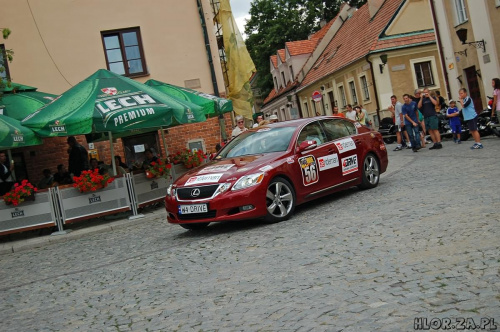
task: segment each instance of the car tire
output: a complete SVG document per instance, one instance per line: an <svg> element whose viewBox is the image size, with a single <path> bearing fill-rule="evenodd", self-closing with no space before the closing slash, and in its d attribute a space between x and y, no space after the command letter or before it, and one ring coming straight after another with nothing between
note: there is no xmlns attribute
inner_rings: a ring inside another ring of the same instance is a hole
<svg viewBox="0 0 500 332"><path fill-rule="evenodd" d="M210 223L192 223L188 224L180 224L181 227L188 230L193 230L193 231L205 229Z"/></svg>
<svg viewBox="0 0 500 332"><path fill-rule="evenodd" d="M285 179L280 177L275 177L269 184L266 193L266 202L267 214L264 220L268 223L277 223L288 219L292 215L295 208L296 197L294 189L290 182Z"/></svg>
<svg viewBox="0 0 500 332"><path fill-rule="evenodd" d="M362 165L362 182L359 186L359 188L364 189L368 189L376 187L378 185L380 177L380 167L378 159L372 153L368 153L365 157L364 161Z"/></svg>

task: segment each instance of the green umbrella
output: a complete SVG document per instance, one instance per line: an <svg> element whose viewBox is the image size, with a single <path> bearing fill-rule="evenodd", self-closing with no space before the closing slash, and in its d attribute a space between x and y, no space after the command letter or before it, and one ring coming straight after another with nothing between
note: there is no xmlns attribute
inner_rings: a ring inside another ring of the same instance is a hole
<svg viewBox="0 0 500 332"><path fill-rule="evenodd" d="M102 69L68 90L56 99L22 121L22 124L30 128L42 137L65 136L103 132L118 133L138 129L167 127L179 124L192 123L206 120L202 108L188 101L179 101L141 83Z"/></svg>
<svg viewBox="0 0 500 332"><path fill-rule="evenodd" d="M0 115L0 149L7 149L28 146L37 145L42 144L42 139L35 135L35 133L30 129L23 126L20 121L17 120L4 115Z"/></svg>
<svg viewBox="0 0 500 332"><path fill-rule="evenodd" d="M54 100L57 96L56 95L35 91L21 91L16 93L5 93L0 100L0 114L6 115L10 117L21 121L22 120L46 104Z"/></svg>
<svg viewBox="0 0 500 332"><path fill-rule="evenodd" d="M231 100L218 97L200 92L190 89L173 85L155 80L151 79L144 83L164 93L174 97L180 100L189 101L202 107L205 113L209 117L232 111L233 109Z"/></svg>
<svg viewBox="0 0 500 332"><path fill-rule="evenodd" d="M17 83L11 82L8 84L6 83L2 90L2 92L11 92L30 91L35 91L38 89L35 87L33 87Z"/></svg>

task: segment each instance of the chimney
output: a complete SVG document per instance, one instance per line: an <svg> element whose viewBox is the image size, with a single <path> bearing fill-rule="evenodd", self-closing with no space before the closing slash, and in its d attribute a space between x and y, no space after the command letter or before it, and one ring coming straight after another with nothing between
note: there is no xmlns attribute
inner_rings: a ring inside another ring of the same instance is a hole
<svg viewBox="0 0 500 332"><path fill-rule="evenodd" d="M370 19L372 19L376 14L384 2L386 0L368 0L368 5L369 9Z"/></svg>

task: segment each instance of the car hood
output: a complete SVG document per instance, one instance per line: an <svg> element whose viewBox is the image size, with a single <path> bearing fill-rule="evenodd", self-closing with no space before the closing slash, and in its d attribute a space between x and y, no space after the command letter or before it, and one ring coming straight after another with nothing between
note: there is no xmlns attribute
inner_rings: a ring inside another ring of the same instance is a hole
<svg viewBox="0 0 500 332"><path fill-rule="evenodd" d="M244 156L227 158L220 160L213 160L187 172L177 179L174 183L175 186L187 186L203 184L210 184L228 182L234 182L242 176L247 174L251 174L257 172L262 168L271 163L284 153L281 152L279 153L272 153L261 155Z"/></svg>

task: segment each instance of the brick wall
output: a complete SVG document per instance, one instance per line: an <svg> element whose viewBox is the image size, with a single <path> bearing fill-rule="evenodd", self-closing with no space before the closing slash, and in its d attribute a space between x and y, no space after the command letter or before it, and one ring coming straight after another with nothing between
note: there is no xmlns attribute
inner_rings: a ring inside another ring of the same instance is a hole
<svg viewBox="0 0 500 332"><path fill-rule="evenodd" d="M57 165L62 164L67 168L68 164L68 146L66 137L43 138L43 145L16 149L11 151L14 154L22 153L23 154L29 181L35 184L42 178L42 170L46 168L50 169L53 174L57 171ZM205 146L208 152L215 152L215 147L217 143L221 142L219 120L216 116L201 123L182 125L165 130L165 136L168 152L171 154L179 150L187 147L187 141L200 138L204 140ZM99 159L107 164L111 164L111 154L109 141L94 142L95 149L98 151ZM225 128L227 136L229 139L233 128L230 113L224 114ZM123 145L121 139L116 139L116 143L114 143L114 151L115 155L120 155L124 159ZM75 136L78 142L88 150L88 144L84 135ZM160 131L158 133L158 145L162 147L162 154L165 155Z"/></svg>

